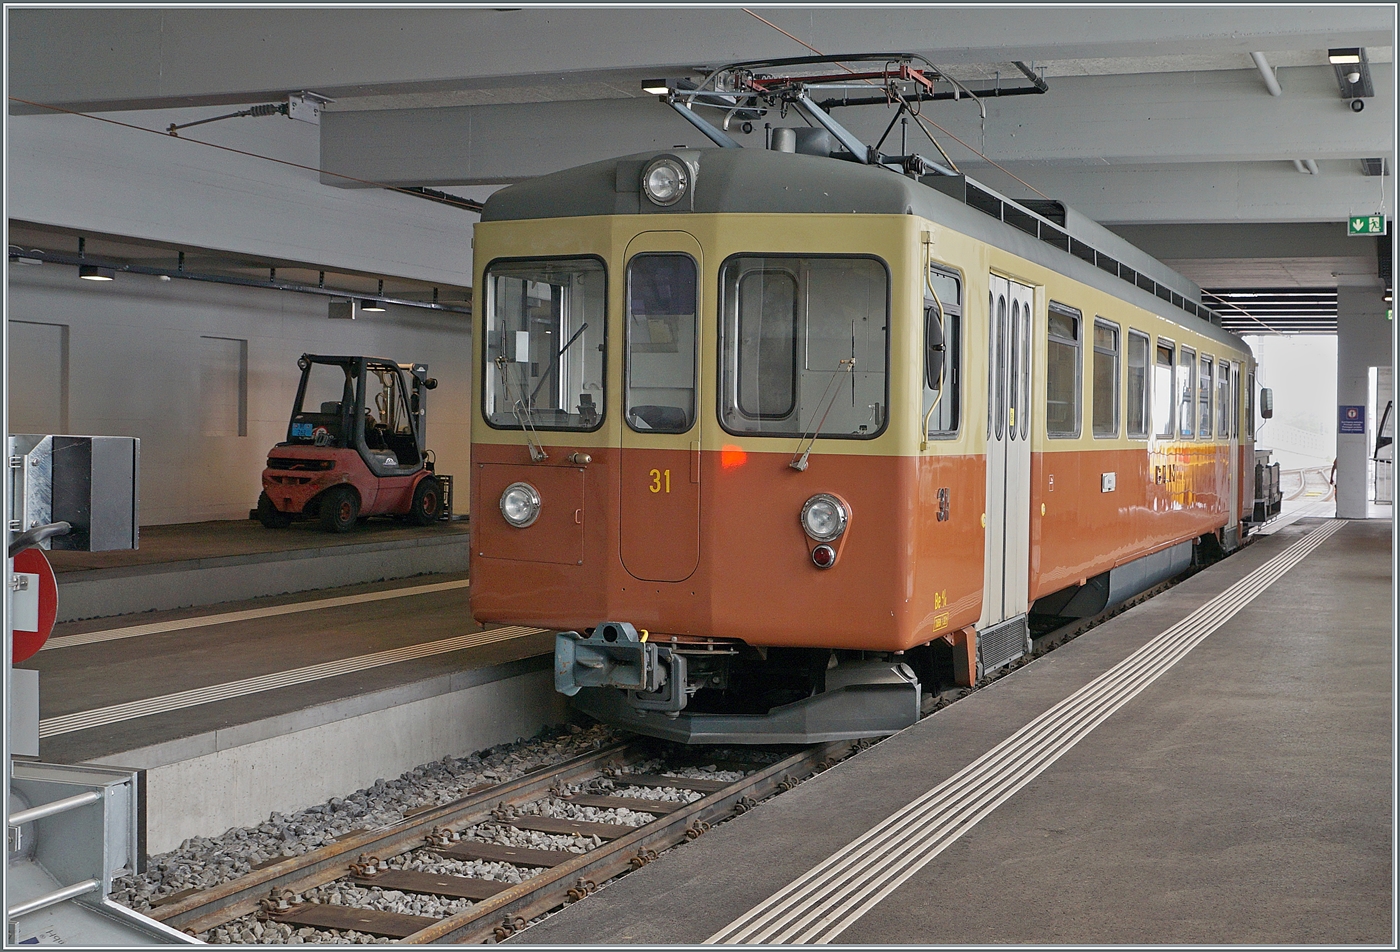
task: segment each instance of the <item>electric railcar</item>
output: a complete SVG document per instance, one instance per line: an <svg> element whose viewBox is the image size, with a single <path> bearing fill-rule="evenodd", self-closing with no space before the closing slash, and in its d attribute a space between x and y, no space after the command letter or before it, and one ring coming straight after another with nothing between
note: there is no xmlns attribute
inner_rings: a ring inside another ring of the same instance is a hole
<svg viewBox="0 0 1400 952"><path fill-rule="evenodd" d="M1209 321L1185 280L1070 209L1012 203L958 176L923 177L792 150L792 137L774 136L775 149L676 149L599 162L515 185L491 196L475 234L475 357L480 389L473 425L471 606L478 621L556 629L555 685L589 713L643 733L695 743L812 741L889 734L918 718L921 682L967 683L1029 650L1028 614L1088 617L1185 569L1196 545L1231 550L1243 541L1253 501L1253 359L1244 342Z"/></svg>

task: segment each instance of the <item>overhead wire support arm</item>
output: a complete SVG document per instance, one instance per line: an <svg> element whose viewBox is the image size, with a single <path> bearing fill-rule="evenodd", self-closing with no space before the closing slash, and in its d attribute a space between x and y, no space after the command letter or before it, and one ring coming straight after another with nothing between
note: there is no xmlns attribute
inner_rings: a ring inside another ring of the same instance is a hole
<svg viewBox="0 0 1400 952"><path fill-rule="evenodd" d="M665 102L683 118L721 148L742 148L741 144L699 115L694 112L690 102L681 103L678 98L676 92L672 91L665 98Z"/></svg>

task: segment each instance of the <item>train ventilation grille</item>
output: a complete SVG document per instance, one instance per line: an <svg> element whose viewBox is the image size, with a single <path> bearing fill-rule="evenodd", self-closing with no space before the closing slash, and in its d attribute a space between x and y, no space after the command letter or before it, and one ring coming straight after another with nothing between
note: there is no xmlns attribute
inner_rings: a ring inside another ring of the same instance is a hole
<svg viewBox="0 0 1400 952"><path fill-rule="evenodd" d="M1028 631L1025 615L1021 617L993 626L978 633L977 640L977 649L983 674L994 670L1019 658L1026 653Z"/></svg>

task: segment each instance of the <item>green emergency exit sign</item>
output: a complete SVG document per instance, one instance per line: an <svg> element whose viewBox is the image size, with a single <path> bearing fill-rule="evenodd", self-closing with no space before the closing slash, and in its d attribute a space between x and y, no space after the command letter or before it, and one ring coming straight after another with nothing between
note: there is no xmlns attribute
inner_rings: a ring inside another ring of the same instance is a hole
<svg viewBox="0 0 1400 952"><path fill-rule="evenodd" d="M1353 215L1348 218L1347 229L1348 236L1373 236L1386 234L1386 220L1384 216L1378 215Z"/></svg>

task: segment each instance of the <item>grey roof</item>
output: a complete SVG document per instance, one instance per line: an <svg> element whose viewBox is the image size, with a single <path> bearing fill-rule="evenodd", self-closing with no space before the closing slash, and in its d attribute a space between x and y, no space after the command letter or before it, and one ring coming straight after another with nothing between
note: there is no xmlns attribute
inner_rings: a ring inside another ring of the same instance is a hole
<svg viewBox="0 0 1400 952"><path fill-rule="evenodd" d="M915 214L1045 266L1234 347L1248 349L1242 340L1152 292L984 212L921 181L887 169L818 156L753 149L714 149L659 150L597 162L534 178L498 191L486 201L482 222L628 214L774 213L779 214ZM1060 232L1124 264L1182 300L1200 304L1200 287L1093 221L1067 208ZM638 185L643 165L659 155L678 156L694 170L695 186L675 205L664 209L642 199Z"/></svg>

